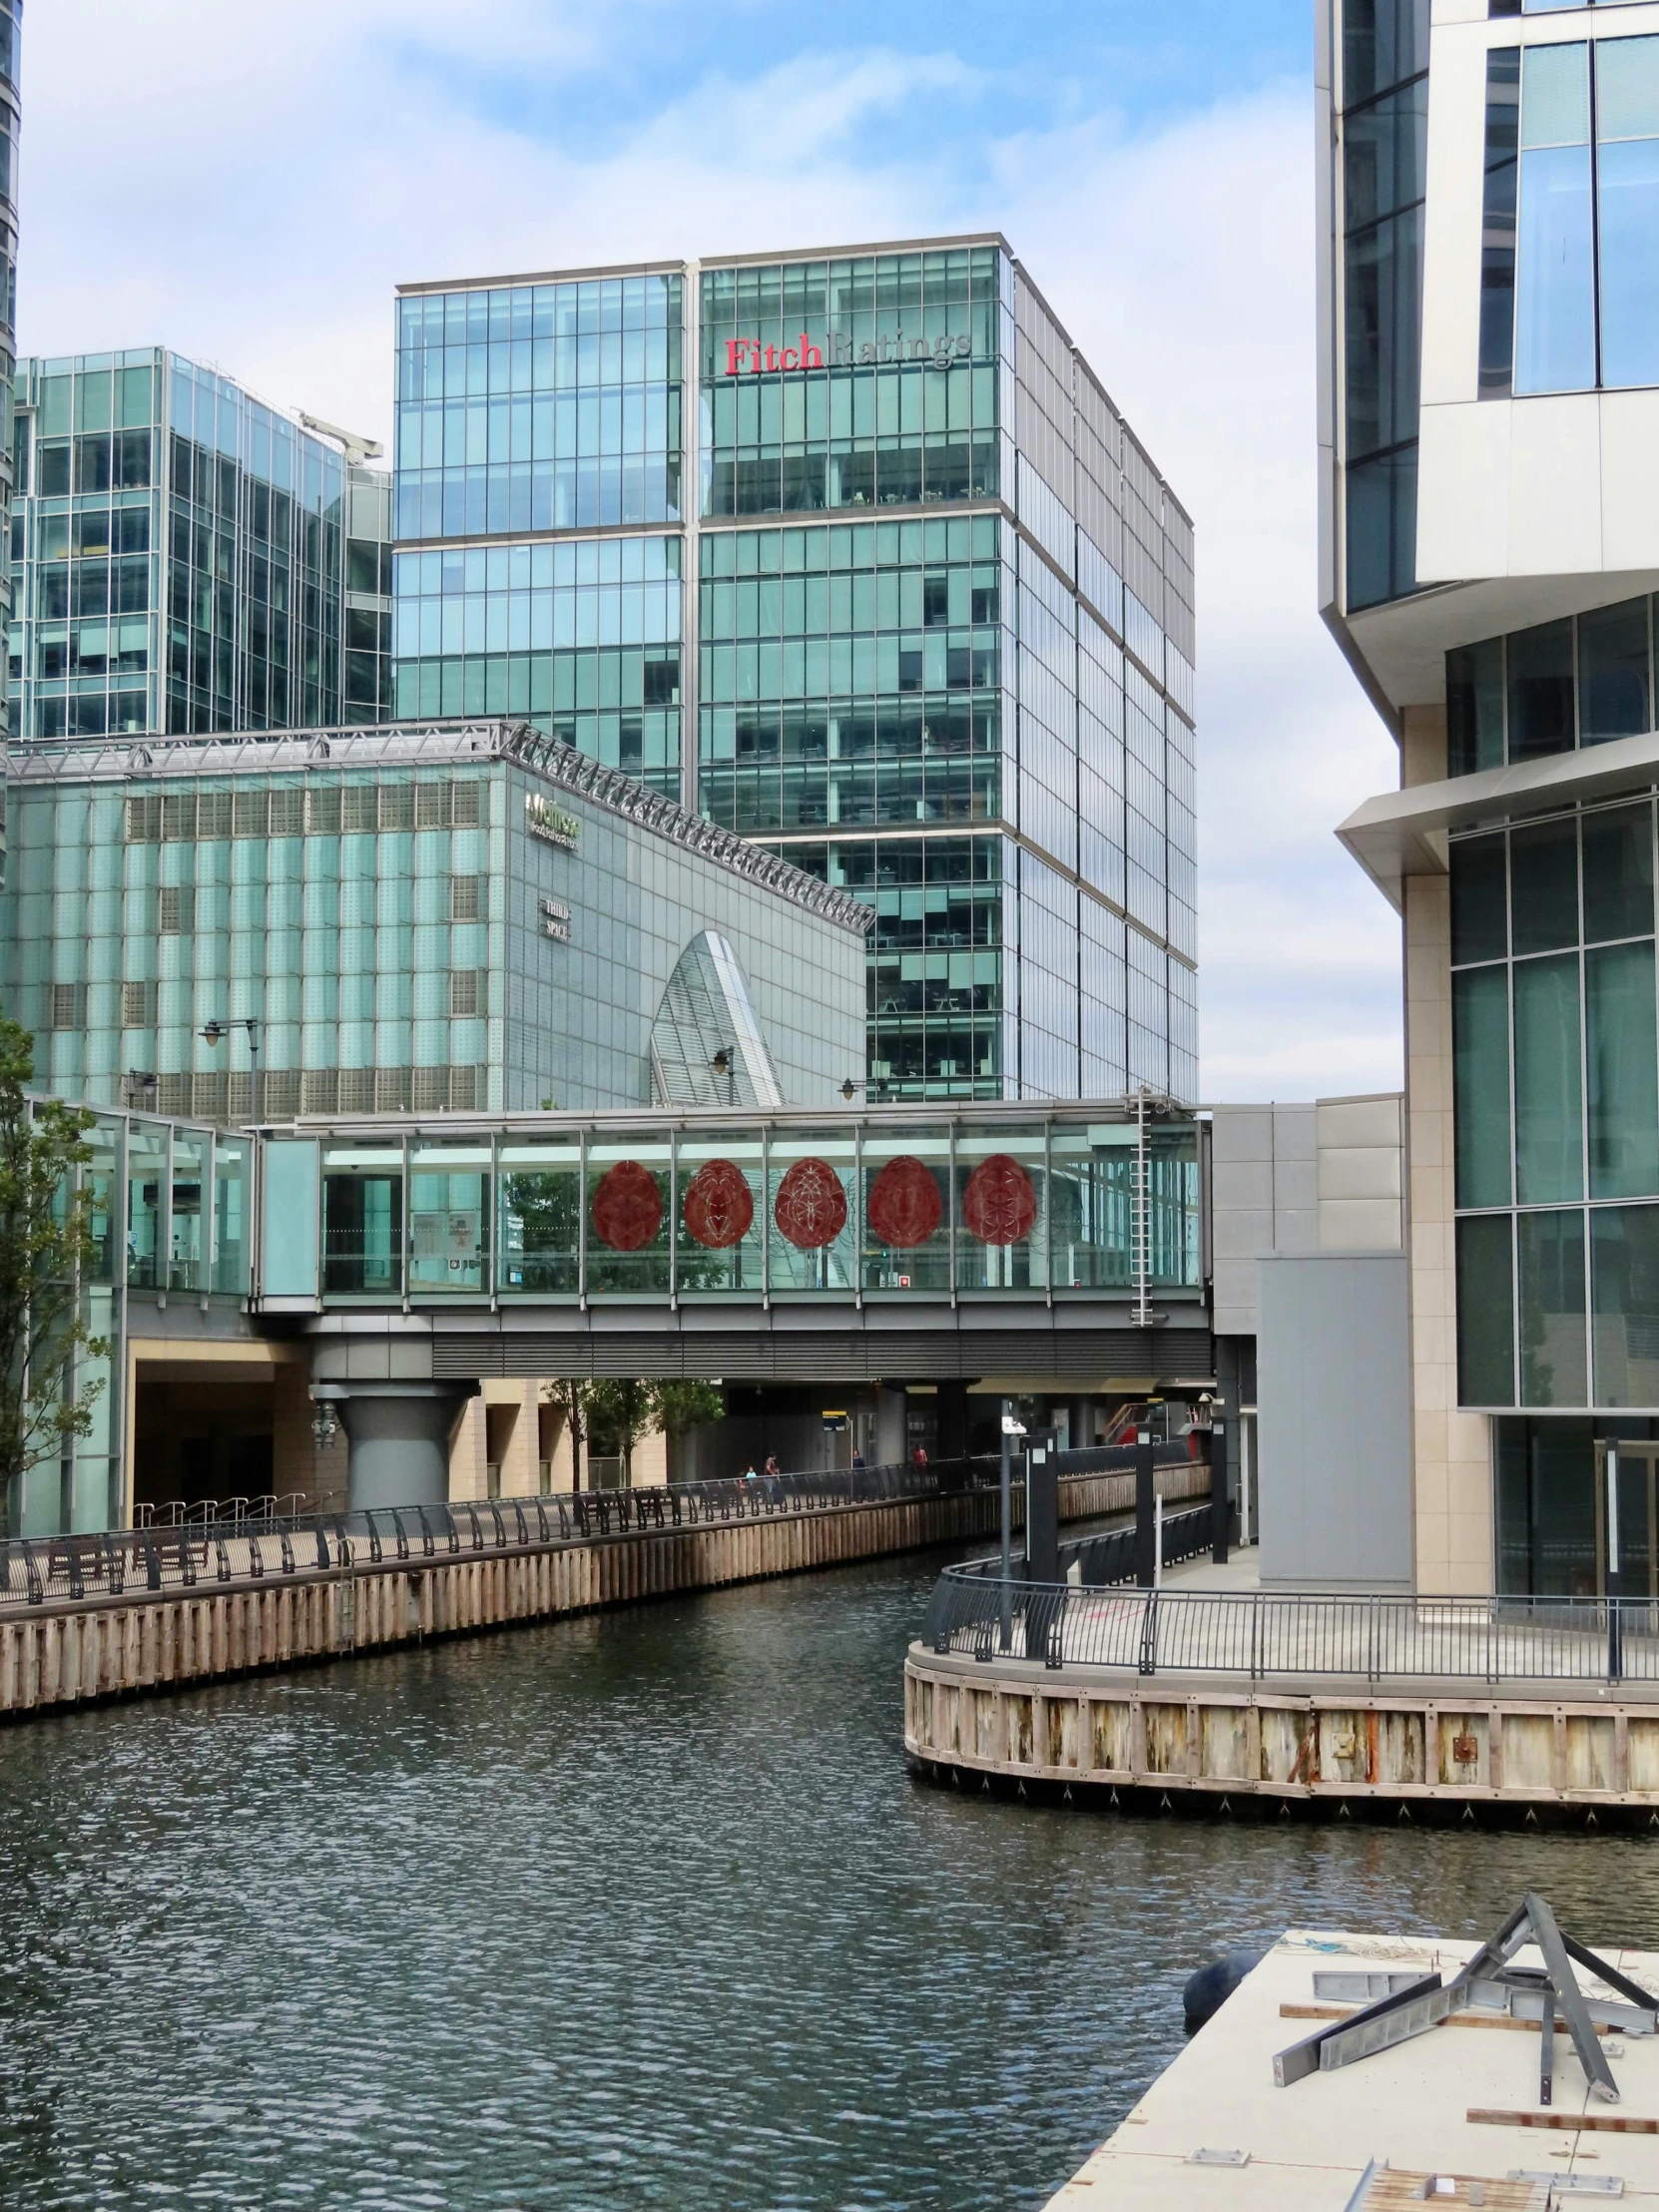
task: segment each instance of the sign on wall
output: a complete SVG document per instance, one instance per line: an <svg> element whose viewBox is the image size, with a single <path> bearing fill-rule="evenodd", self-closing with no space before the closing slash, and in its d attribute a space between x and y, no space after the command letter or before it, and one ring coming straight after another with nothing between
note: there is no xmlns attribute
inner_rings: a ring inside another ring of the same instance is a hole
<svg viewBox="0 0 1659 2212"><path fill-rule="evenodd" d="M554 806L542 796L534 793L526 795L526 828L531 835L566 849L577 849L582 825L576 817Z"/></svg>
<svg viewBox="0 0 1659 2212"><path fill-rule="evenodd" d="M830 331L821 347L803 331L796 342L782 347L746 337L726 339L726 376L748 373L796 373L815 369L924 362L942 370L972 357L972 338L966 333L907 338L900 332L855 342L846 331Z"/></svg>

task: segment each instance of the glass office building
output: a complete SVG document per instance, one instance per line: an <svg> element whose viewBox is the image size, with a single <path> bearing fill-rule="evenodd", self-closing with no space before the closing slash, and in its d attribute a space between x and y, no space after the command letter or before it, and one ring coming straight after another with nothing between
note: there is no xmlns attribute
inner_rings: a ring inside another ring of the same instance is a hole
<svg viewBox="0 0 1659 2212"><path fill-rule="evenodd" d="M1330 244L1321 261L1322 612L1399 744L1399 789L1368 800L1340 832L1403 919L1415 1580L1423 1590L1595 1595L1621 1558L1624 1595L1659 1599L1659 977L1655 965L1655 583L1659 536L1651 457L1659 447L1659 319L1655 313L1659 45L1648 9L1608 0L1499 0L1452 10L1419 0L1326 0L1320 11L1321 184Z"/></svg>
<svg viewBox="0 0 1659 2212"><path fill-rule="evenodd" d="M1197 1094L1192 536L1190 521L1003 241L986 237L884 249L403 287L398 308L393 694L398 714L518 716L857 896L875 915L868 960L864 1074L874 1095L896 1098L1116 1096L1143 1086L1187 1100Z"/></svg>
<svg viewBox="0 0 1659 2212"><path fill-rule="evenodd" d="M305 1114L574 1109L660 1104L830 1103L861 1053L865 910L852 898L521 725L479 724L146 741L21 748L14 762L15 864L0 902L0 1001L34 1033L36 1084L61 1096L233 1123Z"/></svg>
<svg viewBox="0 0 1659 2212"><path fill-rule="evenodd" d="M146 732L203 733L381 722L389 693L390 483L216 373L161 348L20 361L13 397L19 495L9 535L17 587L9 641L13 733L29 742Z"/></svg>

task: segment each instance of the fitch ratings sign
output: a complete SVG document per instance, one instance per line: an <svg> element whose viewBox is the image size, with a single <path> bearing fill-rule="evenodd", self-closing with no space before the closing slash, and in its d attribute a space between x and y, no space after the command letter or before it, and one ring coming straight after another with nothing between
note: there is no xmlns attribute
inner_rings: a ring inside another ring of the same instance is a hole
<svg viewBox="0 0 1659 2212"><path fill-rule="evenodd" d="M966 333L907 338L901 331L855 342L846 331L830 331L821 345L803 331L795 343L781 346L746 337L726 338L726 360L723 372L717 365L716 373L734 377L748 373L795 373L819 369L923 362L941 370L972 358L972 338Z"/></svg>

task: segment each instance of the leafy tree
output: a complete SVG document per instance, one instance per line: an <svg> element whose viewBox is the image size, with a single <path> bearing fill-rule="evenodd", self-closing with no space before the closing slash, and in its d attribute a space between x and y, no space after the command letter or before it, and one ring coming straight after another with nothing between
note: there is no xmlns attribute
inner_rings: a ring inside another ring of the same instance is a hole
<svg viewBox="0 0 1659 2212"><path fill-rule="evenodd" d="M563 1418L571 1438L572 1452L572 1489L581 1489L581 1457L583 1441L590 1428L590 1410L594 1385L585 1380L576 1378L553 1379L542 1386L544 1398L557 1409Z"/></svg>
<svg viewBox="0 0 1659 2212"><path fill-rule="evenodd" d="M29 1100L25 1093L33 1075L31 1034L14 1021L0 1016L0 1536L9 1533L11 1508L26 1473L41 1461L58 1459L66 1439L88 1435L101 1380L74 1394L74 1355L82 1349L97 1360L109 1357L108 1342L90 1336L81 1307L81 1281L97 1255L91 1220L95 1194L88 1183L76 1190L74 1171L93 1159L84 1137L96 1124L96 1116L54 1100Z"/></svg>
<svg viewBox="0 0 1659 2212"><path fill-rule="evenodd" d="M724 1419L726 1408L722 1391L706 1381L660 1382L650 1386L655 1423L670 1439L682 1439L695 1425Z"/></svg>
<svg viewBox="0 0 1659 2212"><path fill-rule="evenodd" d="M640 1380L603 1380L590 1385L590 1429L593 1436L604 1440L623 1460L625 1486L632 1485L632 1461L635 1444L657 1425L654 1386Z"/></svg>

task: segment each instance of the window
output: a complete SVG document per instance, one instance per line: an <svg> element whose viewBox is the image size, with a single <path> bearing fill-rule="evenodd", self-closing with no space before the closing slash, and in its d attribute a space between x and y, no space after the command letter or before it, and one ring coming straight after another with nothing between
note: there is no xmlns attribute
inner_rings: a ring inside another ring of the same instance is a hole
<svg viewBox="0 0 1659 2212"><path fill-rule="evenodd" d="M162 935L188 934L194 929L195 919L194 905L195 895L193 886L162 886L159 895L159 930Z"/></svg>
<svg viewBox="0 0 1659 2212"><path fill-rule="evenodd" d="M1422 219L1426 174L1428 8L1425 0L1345 0L1342 153L1347 603L1353 609L1394 599L1414 589Z"/></svg>
<svg viewBox="0 0 1659 2212"><path fill-rule="evenodd" d="M78 1031L85 1027L86 1007L85 985L80 983L53 983L49 988L49 1027L55 1031Z"/></svg>
<svg viewBox="0 0 1659 2212"><path fill-rule="evenodd" d="M451 877L450 919L457 922L474 922L483 917L482 897L483 879L476 875Z"/></svg>
<svg viewBox="0 0 1659 2212"><path fill-rule="evenodd" d="M1595 383L1593 230L1590 143L1589 47L1585 43L1531 47L1523 50L1517 255L1518 284L1514 385L1517 394L1533 394L1584 388Z"/></svg>
<svg viewBox="0 0 1659 2212"><path fill-rule="evenodd" d="M1460 776L1646 733L1655 726L1652 654L1653 601L1640 597L1449 651L1445 663L1448 774Z"/></svg>
<svg viewBox="0 0 1659 2212"><path fill-rule="evenodd" d="M1526 395L1659 384L1659 37L1609 38L1492 51L1488 57L1480 372L1482 393ZM1510 199L1510 135L1518 141L1518 199ZM1518 62L1519 132L1511 111ZM1504 319L1512 308L1513 344L1508 348Z"/></svg>
<svg viewBox="0 0 1659 2212"><path fill-rule="evenodd" d="M473 1018L487 1011L487 971L457 969L450 972L449 1013L451 1018Z"/></svg>
<svg viewBox="0 0 1659 2212"><path fill-rule="evenodd" d="M159 985L153 981L127 981L122 984L122 1023L125 1028L147 1028L155 1026L158 1016Z"/></svg>

